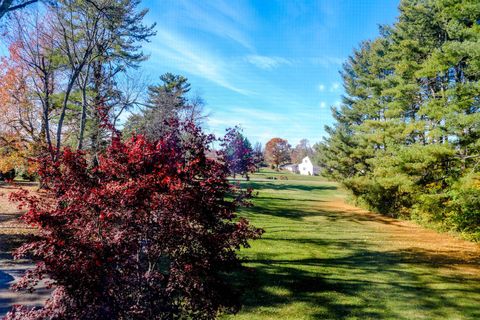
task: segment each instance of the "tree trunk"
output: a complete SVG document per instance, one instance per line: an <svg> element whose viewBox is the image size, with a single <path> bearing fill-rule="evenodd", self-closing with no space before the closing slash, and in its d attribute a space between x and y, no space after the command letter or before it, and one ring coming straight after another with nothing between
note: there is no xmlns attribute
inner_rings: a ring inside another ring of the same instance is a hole
<svg viewBox="0 0 480 320"><path fill-rule="evenodd" d="M50 107L50 90L49 75L45 73L44 86L44 91L45 95L44 102L42 117L42 126L44 131L45 129L45 138L47 146L48 151L52 156L53 159L53 150L51 138L50 133L49 119Z"/></svg>
<svg viewBox="0 0 480 320"><path fill-rule="evenodd" d="M101 62L95 62L93 69L93 79L94 85L93 89L95 94L93 105L92 116L92 130L90 138L91 142L92 167L98 166L98 157L100 134L100 128L101 122L99 110L102 106L101 90L102 72L102 66Z"/></svg>
<svg viewBox="0 0 480 320"><path fill-rule="evenodd" d="M86 123L87 102L86 88L85 86L81 89L82 93L82 111L80 123L79 140L77 149L82 151L83 147L84 135Z"/></svg>
<svg viewBox="0 0 480 320"><path fill-rule="evenodd" d="M55 159L58 159L59 155L60 155L61 139L63 124L70 95L71 92L73 88L74 84L80 73L84 65L84 63L83 63L74 71L73 72L70 79L65 92L65 97L64 97L60 116L58 124L57 132L56 139L57 137L56 146L56 155Z"/></svg>

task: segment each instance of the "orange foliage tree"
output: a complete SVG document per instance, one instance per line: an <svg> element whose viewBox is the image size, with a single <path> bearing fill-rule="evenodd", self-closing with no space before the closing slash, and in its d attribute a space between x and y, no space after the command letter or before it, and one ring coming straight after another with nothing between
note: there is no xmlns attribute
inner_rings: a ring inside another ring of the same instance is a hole
<svg viewBox="0 0 480 320"><path fill-rule="evenodd" d="M288 141L280 138L273 138L269 141L268 141L265 147L265 158L268 163L274 166L278 170L280 165L289 161L290 161L290 151L291 147L288 143Z"/></svg>
<svg viewBox="0 0 480 320"><path fill-rule="evenodd" d="M0 172L5 172L14 169L25 171L32 171L28 159L41 142L40 134L38 109L30 98L31 94L28 84L28 70L19 55L18 44L13 43L9 48L9 56L0 58Z"/></svg>

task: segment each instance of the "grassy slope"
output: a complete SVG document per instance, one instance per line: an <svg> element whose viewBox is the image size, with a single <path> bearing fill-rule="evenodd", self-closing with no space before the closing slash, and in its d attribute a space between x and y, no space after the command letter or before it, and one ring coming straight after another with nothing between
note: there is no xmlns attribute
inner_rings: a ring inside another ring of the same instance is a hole
<svg viewBox="0 0 480 320"><path fill-rule="evenodd" d="M344 193L334 184L317 177L304 177L287 174L289 180L254 181L274 174L266 173L257 176L249 184L260 192L254 207L241 213L251 220L253 224L266 230L263 239L252 243L252 248L241 251L241 255L248 258L247 268L239 282L246 290L243 297L244 307L238 315L224 317L233 320L254 319L470 319L480 319L480 286L479 251L477 245L458 240L417 227L410 223L398 221L363 212L343 203Z"/></svg>

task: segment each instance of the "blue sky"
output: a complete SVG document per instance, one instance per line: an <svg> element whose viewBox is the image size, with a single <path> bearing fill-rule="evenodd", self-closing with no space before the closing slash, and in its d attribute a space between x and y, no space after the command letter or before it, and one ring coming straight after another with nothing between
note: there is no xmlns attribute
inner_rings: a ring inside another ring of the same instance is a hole
<svg viewBox="0 0 480 320"><path fill-rule="evenodd" d="M159 75L166 72L172 72L186 76L191 82L193 92L197 92L205 99L210 116L207 122L207 129L217 134L222 134L225 128L239 124L252 142L259 141L263 143L276 136L286 138L293 146L302 138L308 138L312 144L320 140L324 134L324 126L333 123L330 106L340 103L342 92L341 79L338 72L342 63L362 40L374 37L378 34L378 24L392 24L397 14L398 0L329 0L307 1L283 0L145 0L143 5L150 9L148 21L157 23L157 35L145 48L145 52L152 55L142 68L150 79L156 80Z"/></svg>

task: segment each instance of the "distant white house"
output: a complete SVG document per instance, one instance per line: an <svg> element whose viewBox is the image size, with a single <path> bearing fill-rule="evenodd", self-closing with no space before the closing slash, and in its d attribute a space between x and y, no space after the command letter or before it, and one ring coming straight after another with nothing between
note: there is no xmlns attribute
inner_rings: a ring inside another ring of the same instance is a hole
<svg viewBox="0 0 480 320"><path fill-rule="evenodd" d="M319 173L319 168L318 166L314 166L309 157L308 156L304 158L303 158L301 163L299 164L298 165L298 172L302 175L318 175Z"/></svg>

